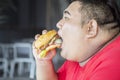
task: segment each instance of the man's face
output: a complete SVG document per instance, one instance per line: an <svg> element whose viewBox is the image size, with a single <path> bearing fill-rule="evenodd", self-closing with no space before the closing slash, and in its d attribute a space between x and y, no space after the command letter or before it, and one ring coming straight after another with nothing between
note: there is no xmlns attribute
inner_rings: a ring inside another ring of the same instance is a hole
<svg viewBox="0 0 120 80"><path fill-rule="evenodd" d="M57 27L59 28L58 34L62 37L63 41L62 47L60 48L62 48L61 55L62 56L67 59L70 60L77 61L81 61L78 59L83 58L81 57L86 55L84 53L83 55L85 48L84 44L85 46L86 42L85 44L85 35L84 31L85 32L84 28L82 28L81 21L81 15L79 11L80 6L81 8L80 2L76 1L74 2L68 6L67 10L66 8L63 14L63 18L57 23Z"/></svg>

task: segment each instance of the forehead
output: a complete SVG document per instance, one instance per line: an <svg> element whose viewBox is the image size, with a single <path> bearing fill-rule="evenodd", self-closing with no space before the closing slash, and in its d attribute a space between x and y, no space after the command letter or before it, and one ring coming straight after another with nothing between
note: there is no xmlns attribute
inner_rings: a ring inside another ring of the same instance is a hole
<svg viewBox="0 0 120 80"><path fill-rule="evenodd" d="M81 5L79 1L75 1L71 3L65 10L65 11L69 11L71 14L74 13L79 13L79 12Z"/></svg>

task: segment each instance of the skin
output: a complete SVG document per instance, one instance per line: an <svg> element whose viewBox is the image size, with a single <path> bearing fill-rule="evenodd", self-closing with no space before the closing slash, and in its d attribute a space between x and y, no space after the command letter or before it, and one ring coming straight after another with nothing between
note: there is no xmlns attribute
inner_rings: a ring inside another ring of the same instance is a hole
<svg viewBox="0 0 120 80"><path fill-rule="evenodd" d="M63 18L57 23L58 33L63 40L62 46L61 49L62 49L60 55L61 53L61 56L68 60L75 61L80 63L80 66L84 66L95 53L99 51L112 41L114 36L118 33L118 29L117 28L113 30L108 31L108 30L101 29L97 23L94 19L92 19L87 23L83 25L81 25L81 15L83 14L80 14L79 9L82 6L79 1L74 1L64 10L63 14ZM54 69L52 61L52 58L55 56L56 52L55 50L51 50L48 55L44 58L39 59L38 54L39 54L41 50L36 50L33 42L33 53L35 57L36 63L36 72L37 80L47 80L51 79L54 80L58 80L57 75ZM36 38L40 35L36 35L35 39L38 39ZM43 31L43 35L45 32L46 31ZM49 76L48 74L49 72Z"/></svg>

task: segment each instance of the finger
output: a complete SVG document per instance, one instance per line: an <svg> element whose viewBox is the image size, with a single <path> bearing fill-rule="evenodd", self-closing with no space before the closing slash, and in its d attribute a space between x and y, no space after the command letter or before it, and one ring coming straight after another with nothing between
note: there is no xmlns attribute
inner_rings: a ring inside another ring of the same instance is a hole
<svg viewBox="0 0 120 80"><path fill-rule="evenodd" d="M35 46L35 44L34 46L35 40L32 45L33 54L35 58L36 58L39 52L37 48Z"/></svg>
<svg viewBox="0 0 120 80"><path fill-rule="evenodd" d="M32 46L32 48L35 48L35 41L33 41Z"/></svg>
<svg viewBox="0 0 120 80"><path fill-rule="evenodd" d="M37 49L33 49L33 54L35 58L37 54Z"/></svg>
<svg viewBox="0 0 120 80"><path fill-rule="evenodd" d="M46 34L47 32L47 30L43 30L42 33L42 34Z"/></svg>
<svg viewBox="0 0 120 80"><path fill-rule="evenodd" d="M33 49L37 49L35 46L35 41L33 41L32 46Z"/></svg>
<svg viewBox="0 0 120 80"><path fill-rule="evenodd" d="M41 51L42 50L34 49L33 47L33 54L35 58L36 59L40 58L40 55L39 55Z"/></svg>
<svg viewBox="0 0 120 80"><path fill-rule="evenodd" d="M35 40L38 39L38 38L40 35L41 34L36 34L35 36Z"/></svg>
<svg viewBox="0 0 120 80"><path fill-rule="evenodd" d="M41 50L36 48L34 44L35 43L34 41L32 45L33 51L34 49L36 53L38 54L42 51Z"/></svg>
<svg viewBox="0 0 120 80"><path fill-rule="evenodd" d="M50 60L56 55L56 50L54 49L50 51L49 51L46 57L44 58Z"/></svg>

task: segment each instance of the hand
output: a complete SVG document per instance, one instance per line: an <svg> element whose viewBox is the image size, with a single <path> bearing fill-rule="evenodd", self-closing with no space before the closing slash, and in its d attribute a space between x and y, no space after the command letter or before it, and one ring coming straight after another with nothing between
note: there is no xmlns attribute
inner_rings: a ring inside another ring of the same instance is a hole
<svg viewBox="0 0 120 80"><path fill-rule="evenodd" d="M39 48L39 50L35 48L34 43L38 38L40 35L41 34L37 34L35 37L35 41L33 43L33 54L35 58L35 59L40 60L50 60L55 56L56 52L56 50L54 49L48 52L46 57L42 58L39 57L39 55L41 51ZM43 29L42 34L45 34L47 31L48 30L44 30Z"/></svg>

